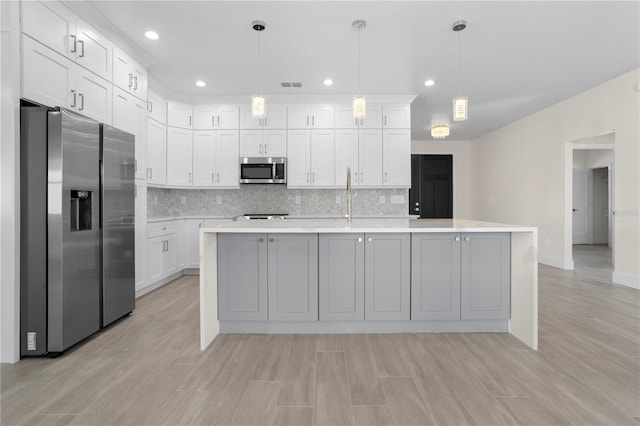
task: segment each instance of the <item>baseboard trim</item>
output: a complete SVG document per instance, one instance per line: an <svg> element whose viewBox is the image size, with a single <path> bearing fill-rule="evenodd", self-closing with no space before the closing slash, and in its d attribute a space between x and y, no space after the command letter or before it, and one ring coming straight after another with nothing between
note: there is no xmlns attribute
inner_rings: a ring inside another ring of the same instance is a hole
<svg viewBox="0 0 640 426"><path fill-rule="evenodd" d="M184 275L184 270L183 270L150 284L139 289L136 289L135 296L136 299L152 291L157 289L178 278Z"/></svg>
<svg viewBox="0 0 640 426"><path fill-rule="evenodd" d="M574 270L574 264L573 260L566 260L553 258L539 255L538 258L539 263L540 263L557 268L565 270Z"/></svg>
<svg viewBox="0 0 640 426"><path fill-rule="evenodd" d="M612 275L612 279L613 283L621 285L635 289L640 289L640 276L634 276L620 273L614 271Z"/></svg>
<svg viewBox="0 0 640 426"><path fill-rule="evenodd" d="M392 333L437 332L508 332L508 320L469 320L447 321L410 321L299 321L295 322L285 321L220 321L220 334L235 333L265 333L269 334L290 333L304 333L308 334L325 333Z"/></svg>

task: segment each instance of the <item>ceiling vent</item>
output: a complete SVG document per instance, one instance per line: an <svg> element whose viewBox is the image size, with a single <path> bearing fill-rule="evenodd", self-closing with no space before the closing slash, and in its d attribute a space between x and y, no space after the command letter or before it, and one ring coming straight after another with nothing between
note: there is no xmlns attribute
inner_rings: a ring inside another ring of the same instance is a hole
<svg viewBox="0 0 640 426"><path fill-rule="evenodd" d="M300 82L281 82L281 86L287 88L300 88L302 87L302 83Z"/></svg>

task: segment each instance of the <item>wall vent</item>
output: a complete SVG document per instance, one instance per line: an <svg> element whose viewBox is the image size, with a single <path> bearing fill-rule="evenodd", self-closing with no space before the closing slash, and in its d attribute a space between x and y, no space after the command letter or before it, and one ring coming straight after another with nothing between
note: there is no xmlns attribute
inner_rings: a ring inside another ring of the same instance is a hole
<svg viewBox="0 0 640 426"><path fill-rule="evenodd" d="M281 82L281 86L283 87L290 88L300 88L302 87L302 83L300 82Z"/></svg>

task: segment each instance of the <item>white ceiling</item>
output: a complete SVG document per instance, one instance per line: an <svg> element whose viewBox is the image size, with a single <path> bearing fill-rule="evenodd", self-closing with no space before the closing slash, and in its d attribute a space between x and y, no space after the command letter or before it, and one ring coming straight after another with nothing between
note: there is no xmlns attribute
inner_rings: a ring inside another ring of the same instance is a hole
<svg viewBox="0 0 640 426"><path fill-rule="evenodd" d="M636 1L531 1L462 2L458 1L232 1L92 1L95 16L101 15L148 55L148 73L173 93L191 97L254 94L258 89L257 51L258 34L250 28L253 19L263 19L268 27L262 34L262 90L266 95L299 94L355 94L357 87L357 34L351 24L356 19L366 19L367 27L361 34L362 94L417 94L412 106L413 139L426 139L431 125L446 123L452 126L450 139L463 140L472 139L640 66L640 3ZM451 121L452 97L460 95L469 97L469 120L455 123ZM466 19L469 27L461 33L451 31L453 21ZM281 81L303 82L303 89L280 88ZM143 34L149 28L161 34L158 41L147 40ZM324 77L332 77L334 85L328 88L322 85ZM435 87L426 88L423 81L430 78L436 81ZM204 89L193 85L198 78L208 82ZM461 72L458 63L458 34L461 42Z"/></svg>

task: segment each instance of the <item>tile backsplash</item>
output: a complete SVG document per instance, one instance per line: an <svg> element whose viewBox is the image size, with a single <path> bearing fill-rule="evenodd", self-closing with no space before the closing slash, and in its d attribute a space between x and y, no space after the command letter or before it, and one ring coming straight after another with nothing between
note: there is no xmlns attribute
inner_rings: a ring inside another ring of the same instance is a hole
<svg viewBox="0 0 640 426"><path fill-rule="evenodd" d="M148 188L148 219L164 217L187 216L226 216L231 217L246 213L287 213L293 216L342 216L346 214L346 189L289 189L281 185L243 185L238 189L228 190L201 189L182 189ZM408 189L360 189L354 188L353 193L353 216L373 216L404 215L408 214Z"/></svg>

